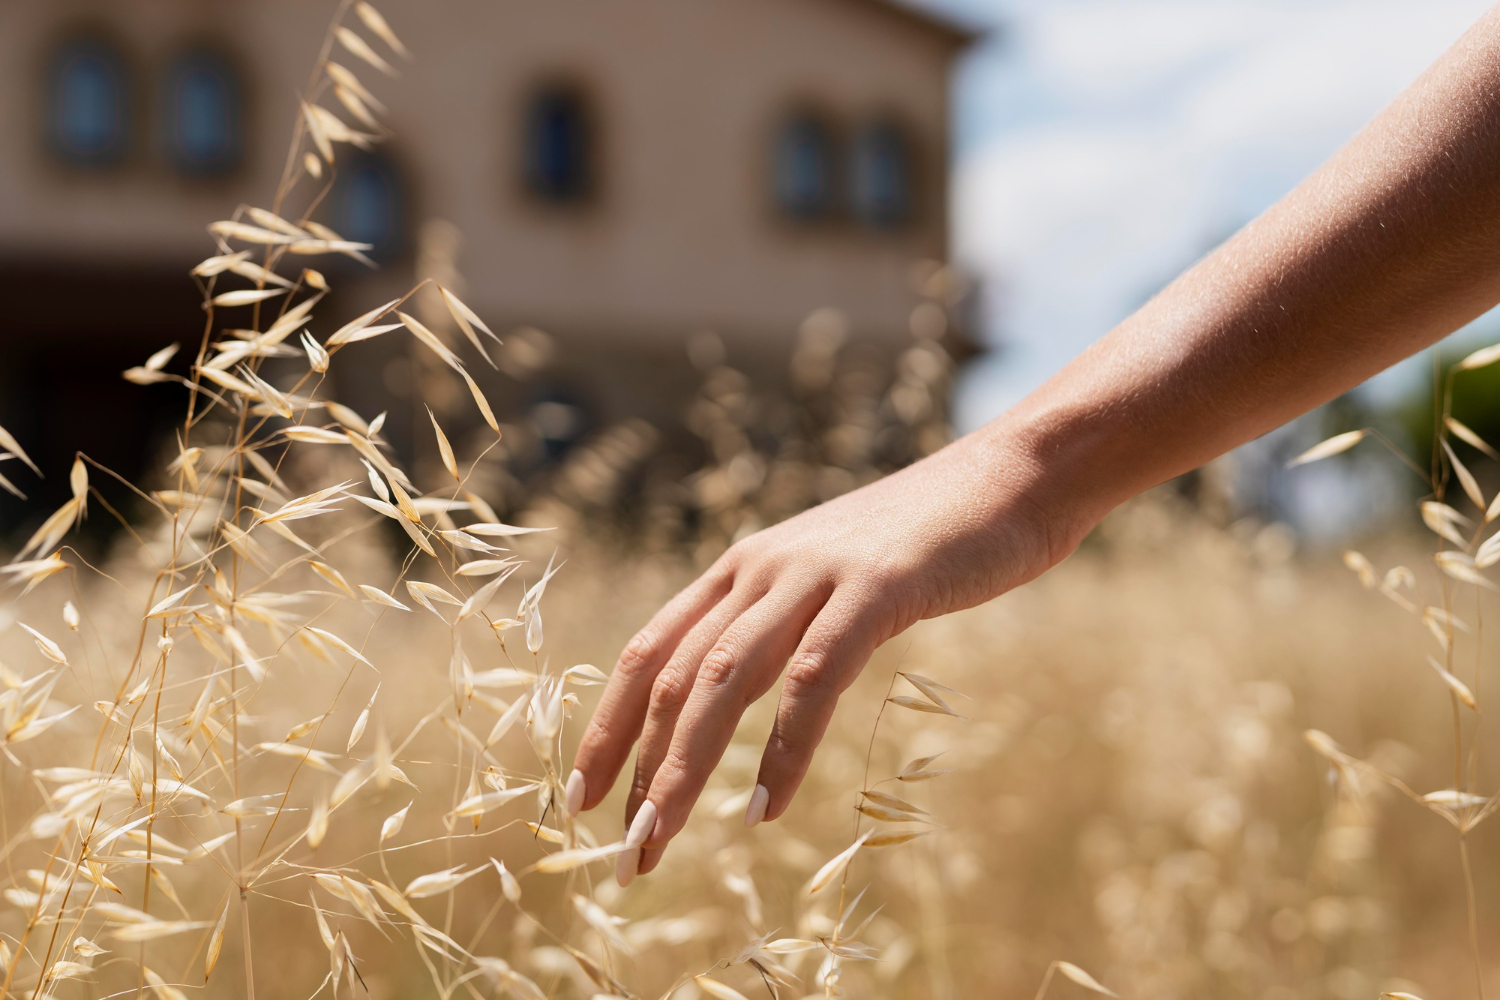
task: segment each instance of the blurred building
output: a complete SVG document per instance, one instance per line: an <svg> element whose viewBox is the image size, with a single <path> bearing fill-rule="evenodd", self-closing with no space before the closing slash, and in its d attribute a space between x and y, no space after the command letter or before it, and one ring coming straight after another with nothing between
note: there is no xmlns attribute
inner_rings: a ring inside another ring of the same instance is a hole
<svg viewBox="0 0 1500 1000"><path fill-rule="evenodd" d="M378 5L416 57L392 80L350 61L390 112L391 140L345 162L318 219L348 238L373 244L382 269L331 272L341 316L409 287L419 272L462 276L467 300L499 331L523 328L490 383L504 406L556 403L582 427L686 395L695 379L682 346L697 331L713 329L739 366L785 364L801 320L818 306L841 309L854 339L898 344L919 301L910 277L915 262L945 258L950 65L970 34L891 0L566 0L562 2L386 0ZM213 249L203 227L241 203L265 204L278 183L297 103L335 5L297 0L48 0L0 0L0 284L7 320L0 332L0 422L57 464L78 445L128 469L159 421L152 401L180 402L170 387L131 388L118 373L166 342L197 343L203 319L186 269ZM376 407L414 391L406 355L374 347L341 393Z"/></svg>

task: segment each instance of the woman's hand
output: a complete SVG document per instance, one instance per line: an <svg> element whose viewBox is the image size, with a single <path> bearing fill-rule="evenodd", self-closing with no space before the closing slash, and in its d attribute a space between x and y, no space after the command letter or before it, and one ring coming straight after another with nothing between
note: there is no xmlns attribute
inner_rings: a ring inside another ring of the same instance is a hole
<svg viewBox="0 0 1500 1000"><path fill-rule="evenodd" d="M629 850L619 860L621 883L655 867L666 844L680 831L747 707L772 688L785 665L786 679L745 821L750 826L786 810L828 725L837 698L854 680L877 646L920 620L974 605L1038 574L1072 549L1081 533L1052 525L1035 487L1037 465L1022 449L992 433L962 440L917 464L749 537L730 548L705 574L666 605L623 651L581 744L567 787L569 813L594 807L605 797L638 739L639 747L626 808Z"/></svg>
<svg viewBox="0 0 1500 1000"><path fill-rule="evenodd" d="M570 813L602 800L639 737L640 745L626 812L631 849L620 857L622 882L655 866L662 848L681 827L747 706L771 688L785 663L791 663L746 819L750 824L782 814L807 768L838 698L879 644L917 621L978 603L1036 575L1067 554L1106 511L1134 494L1185 472L1343 392L1481 314L1500 300L1500 192L1493 165L1500 154L1500 13L1498 6L1337 156L997 421L907 469L748 538L663 609L626 648L584 738L566 792Z"/></svg>

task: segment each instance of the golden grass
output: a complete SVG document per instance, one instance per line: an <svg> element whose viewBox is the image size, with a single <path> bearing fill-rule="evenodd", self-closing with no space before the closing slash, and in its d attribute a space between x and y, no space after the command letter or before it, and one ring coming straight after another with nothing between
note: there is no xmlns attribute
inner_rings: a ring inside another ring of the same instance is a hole
<svg viewBox="0 0 1500 1000"><path fill-rule="evenodd" d="M849 840L872 721L896 667L940 678L972 695L966 722L903 714L887 718L875 748L874 773L893 775L910 759L947 751L932 767L955 771L899 795L934 814L941 828L919 842L858 857L851 871L882 909L865 936L885 954L851 973L879 996L1027 995L1056 956L1068 955L1123 995L1368 996L1374 988L1420 985L1422 996L1451 995L1467 987L1461 874L1442 826L1372 787L1359 799L1343 793L1299 734L1316 724L1420 789L1446 784L1447 696L1422 660L1424 632L1390 617L1337 566L1288 563L1276 532L1239 536L1208 527L1153 499L1119 513L1089 549L1042 580L986 607L920 626L882 651L843 705L802 795L783 821L745 832L736 800L751 786L770 706L753 709L697 815L660 870L622 893L604 877L592 898L618 916L635 955L619 957L635 993L658 996L687 970L705 970L751 941L756 923L783 936L826 933L826 915L800 913L803 884ZM325 842L252 889L256 954L273 956L260 987L307 994L328 971L302 886L321 865L382 876L369 859L386 818L415 801L384 853L391 886L460 863L471 869L497 856L518 872L555 847L497 822L449 837L443 817L460 793L452 733L432 730L431 753L418 741L395 756L407 775L436 799L373 783L334 813ZM604 661L690 568L670 559L596 563L585 552L558 577L549 598L547 650L557 663ZM473 930L498 905L499 914L478 938L555 995L589 994L554 943L504 901L498 873L480 874L455 891L457 924ZM447 681L446 628L420 618L378 649L384 685L368 735L407 732ZM343 676L313 659L287 656L257 699L257 726L273 740L324 710ZM355 921L348 903L325 896L322 905L349 935L373 994L393 997L422 987L427 974L412 944L396 952ZM23 839L38 794L22 769L5 771L6 837L15 886L49 845ZM167 871L191 913L211 922L227 879L219 867L179 866ZM71 721L17 749L32 766L70 761L91 748L90 731ZM544 921L577 922L563 890L536 875L522 877L524 900ZM18 609L68 642L58 591L32 593ZM335 755L368 699L363 689L325 721ZM378 549L359 552L350 580L390 570ZM26 635L9 632L5 663L36 663ZM256 780L284 780L295 764L260 755ZM496 753L510 761L526 753L524 737L512 732ZM609 802L585 821L603 834L619 811ZM298 786L293 808L314 808L320 788ZM232 935L221 963L244 961ZM99 605L88 592L72 597L80 608ZM298 834L308 813L288 814ZM217 988L243 993L233 978Z"/></svg>
<svg viewBox="0 0 1500 1000"><path fill-rule="evenodd" d="M321 392L344 347L375 336L406 336L466 391L484 424L499 426L466 361L490 347L488 328L451 290L431 284L354 320L314 314L328 280L298 263L306 254L363 254L314 219L343 143L374 143L383 132L362 76L407 56L391 29L368 5L344 3L328 36L272 210L245 208L211 227L219 252L197 268L209 317L189 376L170 374L171 348L125 374L134 382L182 381L188 410L172 454L108 558L94 567L66 542L80 517L107 516L84 457L73 467L73 496L5 567L0 643L1 997L268 995L599 997L999 996L1110 990L1127 997L1369 998L1384 990L1448 996L1475 988L1492 951L1485 862L1493 853L1480 733L1481 597L1499 549L1483 543L1483 490L1448 444L1422 518L1447 550L1424 572L1420 545L1399 537L1345 562L1368 592L1330 557L1296 559L1281 528L1214 527L1164 493L1118 511L1075 558L1041 580L982 608L918 626L882 650L848 695L792 811L752 831L741 824L773 701L752 707L693 819L658 871L621 891L606 877L621 838L616 801L575 822L557 816L571 743L620 644L694 569L678 542L628 557L589 530L588 505L608 502L592 468L631 447L607 435L573 463L574 509L555 534L503 524L472 485L495 443L457 450L429 411L441 483L420 491L381 437L381 418L357 414ZM769 461L751 451L742 378L713 366L692 419L714 456L690 481L704 512L698 559L751 525L858 482L850 468L820 484L807 455ZM942 442L928 387L941 370L926 347L907 358L888 402L926 451ZM831 396L841 422L822 440L828 454L867 455L881 397L867 388ZM810 320L792 367L803 390L835 385L839 334L826 315ZM1475 517L1441 503L1451 473ZM0 455L28 465L24 444L0 432ZM1330 440L1309 461L1361 444L1359 432ZM1468 448L1487 447L1450 421L1445 432Z"/></svg>
<svg viewBox="0 0 1500 1000"><path fill-rule="evenodd" d="M160 350L124 377L142 385L175 380L188 388L186 414L162 483L132 484L144 514L128 521L91 489L88 458L73 462L70 499L38 528L4 570L20 593L2 700L4 753L21 778L5 795L6 900L19 923L0 943L1 995L49 996L60 990L151 991L168 1000L205 984L253 998L270 969L274 992L369 992L371 981L444 994L639 996L635 955L651 941L651 925L611 915L593 874L625 845L559 814L565 743L581 691L605 681L598 667L554 661L541 610L558 561L522 558L539 529L505 524L468 483L501 434L493 409L462 358L499 340L456 293L430 280L318 338L310 332L329 282L299 259L369 251L315 221L345 143L365 148L383 138L376 99L334 51L390 76L405 47L368 3L342 3L325 39L271 209L246 206L208 227L218 252L195 267L207 319L188 377L168 372L177 347ZM848 837L792 895L795 931L768 927L752 874L730 869L743 914L676 923L665 935L700 945L695 958L646 970L666 988L740 997L723 979L801 990L800 966L821 963L808 985L842 996L845 966L879 956L865 937L877 915L850 886L848 868L859 853L900 846L930 831L931 816L901 796L868 786ZM447 484L420 491L382 437L384 414L368 419L326 395L323 378L349 344L406 335L463 382L494 440L462 467L436 415L427 411ZM127 549L99 568L64 543L94 501L127 529ZM889 704L922 714L953 715L944 686L915 674ZM379 536L394 524L410 549L393 564ZM912 785L940 775L914 762L891 780ZM21 443L4 434L4 456L32 465ZM407 938L414 961L392 958L391 934ZM389 59L347 22L350 13L390 52ZM71 584L71 600L47 615L47 602ZM232 956L240 975L227 987L220 960ZM333 99L361 125L356 128L322 103ZM274 372L276 361L293 362L292 378Z"/></svg>

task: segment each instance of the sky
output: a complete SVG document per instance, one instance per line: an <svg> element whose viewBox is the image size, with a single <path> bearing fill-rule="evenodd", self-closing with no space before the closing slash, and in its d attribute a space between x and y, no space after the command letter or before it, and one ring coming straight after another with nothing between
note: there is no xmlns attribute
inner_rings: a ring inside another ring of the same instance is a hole
<svg viewBox="0 0 1500 1000"><path fill-rule="evenodd" d="M955 77L955 161L951 195L955 259L984 281L983 331L994 350L965 373L956 402L955 422L966 431L1003 412L1203 254L1270 205L1347 141L1481 16L1489 0L922 0L970 25L998 28L966 56ZM1369 391L1397 397L1416 377L1409 368L1384 375Z"/></svg>

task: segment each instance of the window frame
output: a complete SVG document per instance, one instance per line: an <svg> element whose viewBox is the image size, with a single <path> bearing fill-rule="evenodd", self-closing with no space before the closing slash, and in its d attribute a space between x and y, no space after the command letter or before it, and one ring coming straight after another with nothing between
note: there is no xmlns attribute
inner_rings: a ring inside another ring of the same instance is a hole
<svg viewBox="0 0 1500 1000"><path fill-rule="evenodd" d="M124 48L109 31L90 25L72 27L57 35L46 49L40 75L41 91L38 112L40 116L40 134L45 151L54 162L78 171L106 171L121 168L131 159L138 145L134 132L138 120L136 72ZM97 150L79 150L66 135L62 120L62 90L68 63L74 59L95 55L112 71L115 85L115 136Z"/></svg>
<svg viewBox="0 0 1500 1000"><path fill-rule="evenodd" d="M524 197L534 204L561 211L582 209L596 205L601 198L603 177L602 132L598 108L593 89L575 77L558 75L543 78L523 90L517 131L518 139L517 174L518 186ZM573 178L559 187L544 177L540 153L543 104L551 100L567 108L574 128Z"/></svg>
<svg viewBox="0 0 1500 1000"><path fill-rule="evenodd" d="M235 174L244 166L248 156L249 136L248 95L250 91L241 63L226 47L212 40L194 40L177 46L163 65L157 95L159 146L167 162L179 176L197 179L221 178ZM198 68L209 67L222 71L222 78L227 87L228 135L226 153L219 160L195 163L185 153L179 141L178 87L183 73L192 70L195 62Z"/></svg>
<svg viewBox="0 0 1500 1000"><path fill-rule="evenodd" d="M876 231L898 231L914 224L920 202L918 196L920 184L915 130L897 116L886 113L865 116L854 129L849 146L846 165L847 205L850 217L864 228ZM862 200L860 172L863 168L863 157L867 155L872 144L883 137L893 138L900 157L900 204L891 209L865 205Z"/></svg>
<svg viewBox="0 0 1500 1000"><path fill-rule="evenodd" d="M340 146L327 194L315 219L320 218L343 239L364 243L362 235L350 229L347 223L345 200L359 170L371 165L378 165L387 179L390 198L389 232L384 243L377 243L372 250L365 252L370 259L384 267L407 258L413 246L413 231L411 220L416 217L413 202L415 187L403 162L387 143L382 143L367 151L350 146ZM357 261L348 260L350 267L358 267Z"/></svg>
<svg viewBox="0 0 1500 1000"><path fill-rule="evenodd" d="M824 223L837 219L843 212L845 205L843 186L840 182L844 155L842 139L834 116L818 105L802 102L790 106L776 116L769 139L769 195L774 212L780 220L799 225ZM795 204L787 191L785 158L788 144L793 141L792 132L802 128L817 134L822 143L822 194L815 199L810 199L803 205Z"/></svg>

